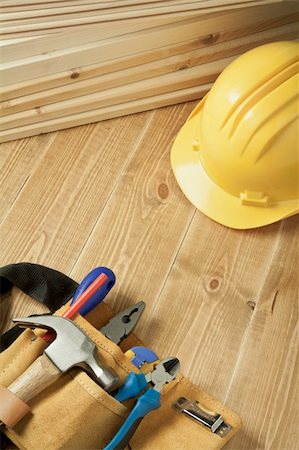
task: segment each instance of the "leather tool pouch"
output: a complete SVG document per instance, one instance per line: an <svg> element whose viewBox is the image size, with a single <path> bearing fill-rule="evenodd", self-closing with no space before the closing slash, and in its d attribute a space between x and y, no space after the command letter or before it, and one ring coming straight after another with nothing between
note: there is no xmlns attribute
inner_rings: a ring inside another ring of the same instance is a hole
<svg viewBox="0 0 299 450"><path fill-rule="evenodd" d="M112 438L127 417L134 402L126 402L121 404L94 382L86 373L79 369L73 369L66 375L60 377L56 382L30 401L31 412L20 421L13 429L3 428L3 432L21 449L36 450L43 448L73 450L92 450L104 448ZM130 449L155 450L180 449L191 450L214 450L222 448L233 436L241 425L240 418L219 402L201 390L180 374L175 381L166 386L161 398L161 408L150 413L142 422L130 442ZM138 370L126 357L123 352L135 345L142 345L139 339L133 334L121 343L121 348L105 337L98 329L105 325L113 315L112 310L103 302L84 318L78 315L74 319L96 344L102 361L117 371L121 384L129 372ZM40 355L47 344L38 336L40 331L25 330L0 356L0 384L7 387ZM180 398L199 402L195 408L198 419L192 419L184 412L179 412L174 406ZM211 422L219 422L219 415L223 421L223 434L211 431ZM66 308L65 304L55 313L61 315ZM201 425L200 418L205 424Z"/></svg>

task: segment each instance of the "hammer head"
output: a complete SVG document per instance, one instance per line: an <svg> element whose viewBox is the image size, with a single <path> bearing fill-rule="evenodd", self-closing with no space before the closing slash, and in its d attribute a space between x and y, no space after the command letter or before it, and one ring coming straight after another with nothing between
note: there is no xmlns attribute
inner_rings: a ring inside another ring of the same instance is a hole
<svg viewBox="0 0 299 450"><path fill-rule="evenodd" d="M119 378L115 371L100 363L97 357L95 344L75 323L68 319L59 316L44 315L32 317L12 319L21 327L35 328L36 327L54 331L56 334L56 339L43 351L47 356L58 369L63 373L75 366L80 366L90 374L94 380L102 386L105 390L110 391L118 384Z"/></svg>

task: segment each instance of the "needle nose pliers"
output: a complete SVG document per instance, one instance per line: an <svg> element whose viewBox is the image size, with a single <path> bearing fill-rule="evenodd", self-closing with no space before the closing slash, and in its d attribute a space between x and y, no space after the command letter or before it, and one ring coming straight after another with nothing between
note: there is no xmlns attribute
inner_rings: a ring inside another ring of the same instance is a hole
<svg viewBox="0 0 299 450"><path fill-rule="evenodd" d="M122 426L104 450L115 450L124 449L131 439L143 418L151 411L160 407L160 393L164 385L175 379L180 367L179 359L173 357L169 357L160 362L153 371L145 375L142 373L137 374L132 372L129 374L124 383L115 395L115 399L121 402L135 397L145 391L137 400L133 409Z"/></svg>

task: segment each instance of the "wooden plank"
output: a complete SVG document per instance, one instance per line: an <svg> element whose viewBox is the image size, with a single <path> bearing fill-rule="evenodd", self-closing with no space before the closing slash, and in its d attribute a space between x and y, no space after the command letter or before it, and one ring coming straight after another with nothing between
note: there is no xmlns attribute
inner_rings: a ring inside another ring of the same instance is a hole
<svg viewBox="0 0 299 450"><path fill-rule="evenodd" d="M28 0L28 1L15 2L13 3L8 0L6 2L6 6L2 8L4 12L15 11L23 11L28 10L43 9L61 7L73 6L84 5L99 4L107 6L116 5L116 6L125 5L129 5L133 3L137 4L144 3L144 0L112 0L108 1L88 0L66 0L32 1ZM150 0L145 3L155 3L162 0Z"/></svg>
<svg viewBox="0 0 299 450"><path fill-rule="evenodd" d="M69 30L44 36L32 36L31 39L34 39L34 43L30 42L26 43L22 42L20 45L14 44L5 44L9 40L2 40L1 51L3 61L7 63L14 60L26 58L46 52L50 52L91 42L121 35L165 25L169 23L180 21L175 18L160 17L158 18L147 18L131 20L125 20L118 23L116 29L115 24L109 23L104 23L100 26L96 24L88 27L89 33L85 29L73 31Z"/></svg>
<svg viewBox="0 0 299 450"><path fill-rule="evenodd" d="M135 67L139 64L147 63L151 61L155 61L161 58L182 53L195 48L198 44L197 40L192 40L152 50L138 54L138 60L135 54L101 63L72 69L72 70L50 75L3 87L1 93L2 100L8 100L28 95L29 94L67 85L68 83L77 84L78 80L86 80L97 76L115 72L123 69ZM206 45L203 38L202 45ZM222 35L218 37L221 39Z"/></svg>
<svg viewBox="0 0 299 450"><path fill-rule="evenodd" d="M74 68L70 71L49 75L44 77L6 86L1 89L1 99L6 100L22 96L63 85L70 83L75 84L83 80L100 75L117 71L159 59L186 52L195 48L206 47L207 52L209 47L216 49L215 45L243 36L247 36L248 34L281 26L296 21L296 17L292 15L286 15L274 19L270 19L254 25L250 24L239 29L225 32L204 35L198 38L189 41L185 41L175 44L143 52L138 54L138 58L135 54L119 58L105 62L88 66Z"/></svg>
<svg viewBox="0 0 299 450"><path fill-rule="evenodd" d="M71 31L72 30L62 31L51 35L51 40L49 37L35 36L34 46L31 42L12 46L2 46L2 59L6 62L52 51L87 43L109 37L109 29L115 36L116 31L114 26L108 23L103 23L100 27L97 25L91 25L87 29ZM129 31L133 32L138 30L138 24L144 29L156 26L160 26L182 20L185 18L178 18L156 17L154 18L133 19L130 23ZM257 22L262 18L266 19L270 13L270 18L275 12L279 15L285 15L288 11L292 12L287 4L282 9L280 5L274 4L270 7L269 5L256 7L258 9L255 14ZM124 34L128 28L126 21L121 21L117 27L117 33ZM228 12L223 13L219 12L213 14L214 19L220 15L228 14ZM203 14L202 20L205 18ZM271 9L271 14L269 9ZM72 66L76 67L77 65Z"/></svg>
<svg viewBox="0 0 299 450"><path fill-rule="evenodd" d="M161 0L110 0L106 1L92 0L42 0L38 1L34 0L5 0L8 8L16 7L20 8L25 5L29 8L41 8L52 7L60 6L60 7L72 5L77 5L100 4L107 6L113 5L118 6L136 4L152 4L154 5L161 2ZM187 3L191 0L184 0L182 1ZM165 2L169 0L162 0ZM199 0L197 1L203 1Z"/></svg>
<svg viewBox="0 0 299 450"><path fill-rule="evenodd" d="M202 3L205 8L206 0L156 0L153 2L146 2L142 0L136 1L131 0L127 1L99 2L90 2L86 3L76 2L61 2L37 4L30 8L28 4L26 9L22 9L19 5L15 11L12 7L1 8L0 20L4 22L15 23L21 20L25 21L26 23L33 22L39 17L42 22L48 17L52 20L59 20L66 18L75 17L76 12L86 16L90 12L100 11L104 13L122 12L149 9L158 10L152 12L159 14L162 8L167 8L171 12L175 11L177 7L182 11L192 8L192 4L196 7L200 8ZM214 0L213 6L219 6L237 3L244 6L248 3L255 1L254 0L223 0ZM172 9L169 7L175 7Z"/></svg>
<svg viewBox="0 0 299 450"><path fill-rule="evenodd" d="M281 1L279 0L254 0L252 3L244 5L243 3L234 3L235 0L231 0L232 4L223 6L216 6L217 0L214 7L211 3L215 0L206 0L206 6L199 9L194 7L187 8L186 10L178 7L173 12L171 8L162 8L154 14L152 9L144 10L140 10L139 12L121 13L114 13L103 15L95 15L84 18L67 19L56 22L46 22L21 25L3 26L3 30L1 37L5 39L10 38L26 36L33 36L37 34L42 34L60 31L65 28L69 28L73 29L78 28L83 28L90 25L104 23L108 21L113 21L117 22L123 20L131 20L142 17L155 17L160 15L163 17L177 18L188 17L194 17L201 14L214 13L220 11L228 11L242 8L250 6L269 5Z"/></svg>
<svg viewBox="0 0 299 450"><path fill-rule="evenodd" d="M7 244L1 255L1 265L17 260L22 260L57 264L57 257L60 261L59 268L67 272L71 269L103 208L127 162L128 154L122 150L128 147L132 155L139 138L146 128L149 115L147 113L113 120L110 125L104 124L82 127L75 132L64 131L56 135L51 145L27 183L26 188L19 196L1 226L1 235ZM113 143L113 150L107 151L108 142ZM56 244L59 248L55 252Z"/></svg>
<svg viewBox="0 0 299 450"><path fill-rule="evenodd" d="M28 10L33 9L43 10L47 8L54 8L58 7L60 8L73 6L71 7L83 6L98 5L103 8L118 7L134 5L145 5L149 7L154 7L158 6L162 4L172 4L173 0L112 0L108 1L88 0L63 0L35 1L17 2L13 3L9 0L6 0L6 4L3 8L4 10L11 11L18 7L21 12L25 2L26 3ZM179 0L179 4L194 2L195 0ZM243 0L242 3L246 3L254 0ZM199 3L205 0L196 0Z"/></svg>
<svg viewBox="0 0 299 450"><path fill-rule="evenodd" d="M206 5L206 0L166 0L153 3L148 3L144 2L139 4L135 2L131 2L127 4L111 3L95 3L84 5L80 5L60 7L54 7L50 9L39 9L0 14L0 20L4 26L34 23L39 23L47 21L51 22L81 17L87 17L92 15L130 12L141 11L151 9L152 14L163 14L163 7L167 12L186 11L193 9L200 9ZM236 0L215 0L214 4L210 5L219 7L237 3L243 6L248 2L252 2L255 0L248 0L244 1Z"/></svg>
<svg viewBox="0 0 299 450"><path fill-rule="evenodd" d="M0 224L8 214L12 206L25 187L32 173L42 158L48 148L51 144L54 137L54 134L33 137L19 142L15 142L8 144L2 144L0 155L0 168L1 172L0 187L1 194L0 199Z"/></svg>
<svg viewBox="0 0 299 450"><path fill-rule="evenodd" d="M0 103L0 115L2 116L42 106L95 92L100 92L106 89L180 70L183 68L197 66L197 65L234 55L240 54L256 46L269 42L295 38L298 34L298 28L296 23L295 23L257 33L227 42L208 46L202 41L191 41L189 45L191 48L195 46L200 47L195 50L143 64L127 69L116 71L110 66L111 74L97 76L56 88L49 89L29 95L22 96L15 99L11 99ZM172 49L178 51L182 48L183 44ZM17 95L18 87L13 90L13 95ZM66 79L70 80L69 73ZM240 32L244 33L244 28ZM97 70L101 69L98 65Z"/></svg>
<svg viewBox="0 0 299 450"><path fill-rule="evenodd" d="M109 302L119 311L128 302L133 303L142 299L146 302L147 307L138 329L142 330L150 316L155 300L158 296L186 233L191 219L194 213L194 207L185 200L172 174L169 159L169 151L174 138L183 122L193 107L193 103L182 107L178 105L154 112L152 125L138 146L138 150L127 166L86 244L71 273L75 278L81 278L84 269L93 267L100 255L104 264L114 269L118 281L114 287Z"/></svg>
<svg viewBox="0 0 299 450"><path fill-rule="evenodd" d="M172 73L162 75L109 89L84 95L60 102L55 103L9 115L2 118L0 126L1 131L41 122L91 110L115 105L171 92L178 90L213 82L225 67L233 61L234 57L229 57L216 61L189 68Z"/></svg>
<svg viewBox="0 0 299 450"><path fill-rule="evenodd" d="M83 65L97 63L103 61L160 47L162 41L164 46L195 38L199 36L199 29L201 35L224 32L241 27L246 23L257 23L261 21L258 9L250 8L245 11L237 11L226 16L219 16L202 21L198 18L194 20L188 20L183 23L179 23L173 27L170 25L154 30L135 33L131 36L124 36L121 40L117 38L111 38L109 41L84 45L68 49L64 49L22 60L16 61L2 65L0 74L3 86L69 69L78 65L78 60ZM268 18L275 17L280 14L279 10L270 8L268 12ZM296 7L293 6L288 9L288 14L292 12L296 15ZM170 26L172 29L170 34L169 30Z"/></svg>
<svg viewBox="0 0 299 450"><path fill-rule="evenodd" d="M12 7L14 6L21 7L25 4L29 7L36 7L34 6L45 8L43 7L52 6L53 7L57 5L62 6L66 6L70 4L77 5L90 4L94 3L103 4L107 6L112 4L118 6L125 5L129 5L133 3L138 4L152 4L154 5L162 1L166 3L166 2L171 0L109 0L68 0L70 1L64 0L38 0L40 1L32 0L6 0L7 7ZM183 2L187 3L191 0L183 0ZM246 1L253 1L251 0L243 0ZM204 0L198 0L199 2Z"/></svg>
<svg viewBox="0 0 299 450"><path fill-rule="evenodd" d="M3 48L7 46L11 46L11 48L16 45L31 41L39 39L35 37L24 37L22 38L10 39L4 40L0 40L0 51L2 51L2 47ZM1 55L2 57L2 54Z"/></svg>
<svg viewBox="0 0 299 450"><path fill-rule="evenodd" d="M11 84L17 82L22 81L68 69L77 66L78 61L83 65L90 64L116 58L124 55L136 53L139 51L145 51L152 48L158 48L161 42L159 39L167 32L164 30L156 30L147 34L147 32L136 33L118 38L119 37L112 38L107 41L103 41L82 45L77 47L60 50L49 54L36 56L22 60L15 61L2 65L1 72L2 85ZM153 33L154 44L149 44L149 36ZM140 42L143 36L148 39L144 44ZM176 42L176 38L173 37L171 43ZM54 65L55 61L57 65L55 69ZM21 68L23 73L19 73Z"/></svg>
<svg viewBox="0 0 299 450"><path fill-rule="evenodd" d="M83 6L60 7L49 10L39 10L24 12L0 14L0 20L5 34L7 27L17 26L21 26L23 32L23 26L47 23L47 28L57 25L56 21L63 21L66 27L68 26L66 21L78 18L86 18L86 20L93 16L103 16L107 15L107 20L129 19L135 17L147 15L156 15L163 14L164 9L169 13L181 11L186 11L200 8L201 1L205 5L207 0L195 1L188 1L186 6L183 0L173 1L161 2L154 6L148 5L145 3L139 5L133 4L126 6L114 6L113 4L109 7L98 4L94 4ZM225 4L225 0L212 0L219 3L218 7L221 3ZM239 0L229 0L234 2L239 3Z"/></svg>
<svg viewBox="0 0 299 450"><path fill-rule="evenodd" d="M243 417L244 425L244 430L228 448L232 449L257 447L274 450L295 449L298 441L298 428L296 424L291 418L298 414L298 302L299 296L297 270L299 263L298 240L299 224L298 216L282 222L272 227L260 235L258 243L264 251L266 243L261 240L268 233L271 251L269 259L265 261L262 282L258 279L252 280L255 285L251 318L249 323L240 348L240 354L225 396L226 401L233 407L238 403L238 410ZM253 259L252 249L247 259ZM239 402L241 394L243 401Z"/></svg>
<svg viewBox="0 0 299 450"><path fill-rule="evenodd" d="M59 21L59 23L48 21L29 24L22 24L10 26L11 25L2 25L2 36L7 37L11 34L25 35L26 32L32 35L36 32L47 30L48 33L52 29L63 29L67 27L82 26L98 23L125 20L131 20L136 18L161 15L178 13L182 16L188 16L189 11L193 15L198 13L198 9L197 6L190 7L190 9L186 11L179 7L175 8L165 8L165 12L162 8L155 12L151 9L120 13L117 12L108 14L96 14L84 18L66 19ZM210 1L214 2L214 0L206 0Z"/></svg>
<svg viewBox="0 0 299 450"><path fill-rule="evenodd" d="M41 9L21 11L9 13L3 13L1 8L0 21L3 25L10 24L17 24L19 20L26 24L30 23L46 21L46 20L55 21L74 17L78 14L82 17L87 16L91 13L96 14L99 10L102 13L106 14L114 12L121 13L119 12L136 11L151 8L153 13L156 14L155 9L159 7L177 7L180 6L180 10L184 11L187 3L187 9L193 5L196 9L201 7L201 3L205 4L204 0L198 0L194 1L186 0L168 0L166 1L160 1L152 3L143 2L139 4L135 2L123 3L116 2L112 3L94 3L82 5L69 5L62 7L53 6L50 10L46 9ZM217 0L217 6L226 5L228 4L227 0ZM241 3L246 3L254 0L248 0ZM236 4L241 2L239 0L235 0ZM176 8L173 9L175 12Z"/></svg>
<svg viewBox="0 0 299 450"><path fill-rule="evenodd" d="M41 133L54 131L109 119L139 112L158 108L179 103L201 98L210 90L212 84L206 84L198 87L179 90L165 94L139 100L133 101L110 107L97 109L83 113L72 115L59 119L55 119L18 128L11 130L0 132L0 142L5 142L30 136Z"/></svg>

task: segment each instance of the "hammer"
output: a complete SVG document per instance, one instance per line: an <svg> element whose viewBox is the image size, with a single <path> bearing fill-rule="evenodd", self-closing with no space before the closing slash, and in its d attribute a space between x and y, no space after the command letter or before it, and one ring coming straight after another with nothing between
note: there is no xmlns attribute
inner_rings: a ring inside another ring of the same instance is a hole
<svg viewBox="0 0 299 450"><path fill-rule="evenodd" d="M119 377L114 370L100 363L96 354L96 347L93 341L73 322L66 318L57 316L45 315L25 318L19 318L12 320L20 326L32 328L36 327L54 331L56 335L56 339L44 350L43 354L34 361L23 374L19 377L7 388L0 386L0 421L9 427L13 427L23 417L29 412L30 408L26 403L57 380L60 376L75 366L81 367L89 373L93 379L107 391L113 390L119 381Z"/></svg>

